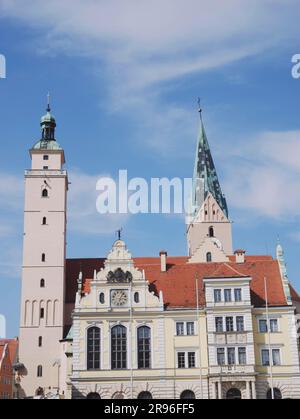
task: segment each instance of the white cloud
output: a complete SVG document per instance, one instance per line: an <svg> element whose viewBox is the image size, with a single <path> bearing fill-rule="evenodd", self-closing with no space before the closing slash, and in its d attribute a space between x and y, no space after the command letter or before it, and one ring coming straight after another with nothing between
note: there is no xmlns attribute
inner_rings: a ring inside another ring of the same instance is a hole
<svg viewBox="0 0 300 419"><path fill-rule="evenodd" d="M112 214L100 215L96 209L96 200L99 192L96 191L96 183L100 177L108 177L105 175L97 176L89 175L77 170L70 172L69 176L71 184L69 189L68 200L68 208L69 206L68 217L69 222L68 226L70 230L84 234L113 234L116 230L125 225L129 216L120 214Z"/></svg>
<svg viewBox="0 0 300 419"><path fill-rule="evenodd" d="M149 1L143 0L52 0L41 5L40 0L27 0L25 8L23 0L2 0L0 4L2 17L18 19L26 24L38 29L35 46L37 51L48 54L59 53L85 56L91 72L105 82L108 97L103 101L109 110L127 112L129 118L135 118L137 130L152 126L151 137L145 138L145 143L159 152L165 153L176 146L181 145L184 132L190 133L191 117L187 117L187 110L175 105L164 105L162 99L166 86L170 87L170 81L177 81L188 75L219 68L265 51L272 47L278 48L292 38L298 39L298 24L300 11L296 0L229 0L221 2L220 0L153 0Z"/></svg>
<svg viewBox="0 0 300 419"><path fill-rule="evenodd" d="M0 173L0 207L3 209L16 211L23 207L24 193L23 191L24 187L24 182L22 176L18 177L17 176L5 173Z"/></svg>
<svg viewBox="0 0 300 419"><path fill-rule="evenodd" d="M225 188L230 206L249 211L258 215L284 221L292 221L299 217L300 199L300 189L299 185L300 165L298 157L300 152L300 131L287 131L283 132L268 132L259 134L254 138L249 138L245 141L237 141L241 148L232 147L234 153L225 160L226 171Z"/></svg>

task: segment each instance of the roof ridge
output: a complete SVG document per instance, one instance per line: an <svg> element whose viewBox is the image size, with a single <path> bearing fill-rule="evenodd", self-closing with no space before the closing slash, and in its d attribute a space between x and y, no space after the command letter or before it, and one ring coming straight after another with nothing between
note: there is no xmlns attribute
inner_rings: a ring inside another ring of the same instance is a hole
<svg viewBox="0 0 300 419"><path fill-rule="evenodd" d="M223 266L225 266L240 277L247 277L247 275L243 274L235 269L226 262L221 263L218 267L212 274L212 276L214 276L220 271Z"/></svg>

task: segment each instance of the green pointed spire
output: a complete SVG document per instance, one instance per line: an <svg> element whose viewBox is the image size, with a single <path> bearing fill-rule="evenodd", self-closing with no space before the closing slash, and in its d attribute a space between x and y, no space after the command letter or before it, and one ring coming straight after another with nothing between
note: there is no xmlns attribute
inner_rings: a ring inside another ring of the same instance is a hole
<svg viewBox="0 0 300 419"><path fill-rule="evenodd" d="M196 153L193 182L193 206L196 212L201 207L208 194L211 193L214 197L218 204L228 218L228 209L226 200L224 195L222 192L215 167L210 149L205 130L202 115L202 110L199 106L200 122L200 132L197 144ZM200 189L204 189L202 191L200 194Z"/></svg>

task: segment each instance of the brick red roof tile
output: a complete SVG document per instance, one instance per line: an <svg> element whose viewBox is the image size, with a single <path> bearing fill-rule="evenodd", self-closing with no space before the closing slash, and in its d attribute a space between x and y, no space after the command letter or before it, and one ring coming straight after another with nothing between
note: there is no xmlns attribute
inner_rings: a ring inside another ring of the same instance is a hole
<svg viewBox="0 0 300 419"><path fill-rule="evenodd" d="M240 276L251 277L251 300L253 305L257 307L261 307L265 305L264 287L264 278L267 277L269 304L272 306L283 306L287 305L282 283L278 262L270 256L247 256L245 263L241 264L235 263L235 257L230 257L230 262L224 263L202 263L188 264L188 257L167 257L167 272L161 272L160 267L160 258L147 257L141 258L134 258L135 265L138 269L145 270L146 277L150 284L151 290L155 291L158 295L161 290L163 292L164 300L167 308L196 308L196 287L195 278L198 278L199 284L199 302L203 306L205 302L203 279L218 276L230 278ZM86 280L84 287L84 292L89 292L89 279L93 278L93 273L96 268L97 273L104 265L104 259L69 259L67 262L67 283L66 302L74 304L77 287L77 279L80 271L83 271L83 276Z"/></svg>
<svg viewBox="0 0 300 419"><path fill-rule="evenodd" d="M0 339L0 347L3 345L8 344L9 355L11 364L12 364L16 361L18 350L19 343L17 338L13 339Z"/></svg>

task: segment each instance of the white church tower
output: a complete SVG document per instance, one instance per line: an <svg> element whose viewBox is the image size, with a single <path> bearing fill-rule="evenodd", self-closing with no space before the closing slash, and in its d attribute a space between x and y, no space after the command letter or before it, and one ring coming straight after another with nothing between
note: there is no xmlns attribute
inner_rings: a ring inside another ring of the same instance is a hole
<svg viewBox="0 0 300 419"><path fill-rule="evenodd" d="M204 127L202 116L202 110L199 108L200 118L200 133L197 144L193 182L192 207L192 213L189 217L187 224L187 231L188 249L191 263L198 262L222 262L228 260L228 255L232 255L232 228L228 213L228 209L225 197L221 189Z"/></svg>
<svg viewBox="0 0 300 419"><path fill-rule="evenodd" d="M64 152L55 139L56 120L51 113L50 104L48 100L47 114L41 119L42 137L30 151L31 161L31 169L25 172L24 246L23 251L22 292L20 335L20 361L24 366L24 376L20 382L26 397L35 395L38 389L46 392L56 392L58 388L60 366L59 361L60 354L59 341L63 338L64 316L66 241L66 215L68 180L67 172L63 168L65 161Z"/></svg>

